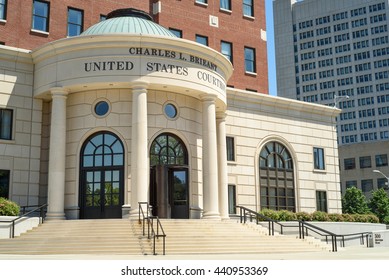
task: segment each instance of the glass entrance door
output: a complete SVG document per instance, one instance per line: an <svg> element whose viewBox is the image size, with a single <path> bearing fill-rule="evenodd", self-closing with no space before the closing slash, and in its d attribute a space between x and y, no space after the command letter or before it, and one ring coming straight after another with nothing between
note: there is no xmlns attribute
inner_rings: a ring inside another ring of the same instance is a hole
<svg viewBox="0 0 389 280"><path fill-rule="evenodd" d="M85 171L84 179L83 206L83 218L88 219L118 218L121 218L121 207L123 203L123 198L121 194L122 193L121 170L105 170L103 171L100 170L96 171Z"/></svg>
<svg viewBox="0 0 389 280"><path fill-rule="evenodd" d="M178 219L189 219L189 208L188 177L188 169L176 169L172 168L174 169L170 169L169 176L170 201L171 209L171 218Z"/></svg>
<svg viewBox="0 0 389 280"><path fill-rule="evenodd" d="M150 151L150 202L153 207L153 214L163 218L180 218L185 219L189 218L189 189L188 166L188 152L183 142L176 135L169 133L162 133L152 143Z"/></svg>
<svg viewBox="0 0 389 280"><path fill-rule="evenodd" d="M113 133L106 132L99 132L93 135L85 142L81 151L80 189L80 218L87 219L122 218L122 206L124 203L124 181L123 176L124 152L122 143Z"/></svg>

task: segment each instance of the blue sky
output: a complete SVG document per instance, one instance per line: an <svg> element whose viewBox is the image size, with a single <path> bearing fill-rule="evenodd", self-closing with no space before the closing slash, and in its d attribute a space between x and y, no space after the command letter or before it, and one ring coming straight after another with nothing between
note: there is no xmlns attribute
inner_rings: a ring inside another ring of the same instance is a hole
<svg viewBox="0 0 389 280"><path fill-rule="evenodd" d="M267 36L267 42L268 62L268 66L269 88L269 94L272 95L277 95L276 80L275 60L274 43L274 39L273 16L273 8L272 4L273 0L265 0L266 14L266 22L267 28L266 26Z"/></svg>

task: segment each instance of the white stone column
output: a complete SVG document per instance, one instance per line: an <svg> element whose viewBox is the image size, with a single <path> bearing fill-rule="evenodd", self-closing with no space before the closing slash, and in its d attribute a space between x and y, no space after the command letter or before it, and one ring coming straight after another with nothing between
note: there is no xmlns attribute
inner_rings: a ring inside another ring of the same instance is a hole
<svg viewBox="0 0 389 280"><path fill-rule="evenodd" d="M65 193L65 174L66 152L66 101L68 93L66 89L59 87L51 89L52 100L51 119L50 137L49 158L48 183L48 204L47 219L65 219L64 205Z"/></svg>
<svg viewBox="0 0 389 280"><path fill-rule="evenodd" d="M219 211L222 219L229 219L228 202L228 183L227 160L226 134L225 119L227 115L223 112L218 112L216 116L217 128L217 138L218 168L219 192Z"/></svg>
<svg viewBox="0 0 389 280"><path fill-rule="evenodd" d="M204 95L202 99L203 107L203 115L202 119L203 123L202 136L203 141L202 145L203 151L202 155L203 157L203 208L204 211L203 216L204 219L220 219L218 196L218 172L217 149L216 117L215 97L211 95Z"/></svg>
<svg viewBox="0 0 389 280"><path fill-rule="evenodd" d="M148 202L149 182L149 172L148 147L148 139L147 132L148 128L147 121L147 83L135 83L132 88L132 127L131 150L131 205L130 218L137 219L139 210L138 202Z"/></svg>

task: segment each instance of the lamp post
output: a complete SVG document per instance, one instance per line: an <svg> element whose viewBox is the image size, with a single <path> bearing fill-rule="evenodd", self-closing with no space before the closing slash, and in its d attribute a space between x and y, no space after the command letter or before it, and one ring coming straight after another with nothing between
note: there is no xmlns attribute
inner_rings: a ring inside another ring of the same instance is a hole
<svg viewBox="0 0 389 280"><path fill-rule="evenodd" d="M334 95L334 107L332 108L337 108L337 104L341 99L346 98L344 99L349 99L350 97L349 95L341 96Z"/></svg>
<svg viewBox="0 0 389 280"><path fill-rule="evenodd" d="M373 170L374 173L378 173L380 174L387 179L387 182L385 183L386 187L383 189L388 189L389 187L389 177L385 175L385 174L378 170Z"/></svg>

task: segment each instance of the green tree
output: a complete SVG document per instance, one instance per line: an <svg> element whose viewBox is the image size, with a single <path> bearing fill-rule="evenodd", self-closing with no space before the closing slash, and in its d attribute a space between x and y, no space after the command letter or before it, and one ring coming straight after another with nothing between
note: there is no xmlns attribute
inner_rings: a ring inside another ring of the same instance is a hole
<svg viewBox="0 0 389 280"><path fill-rule="evenodd" d="M346 189L346 191L342 199L342 207L343 213L352 214L366 214L370 213L370 212L366 199L361 190L355 187L351 187Z"/></svg>
<svg viewBox="0 0 389 280"><path fill-rule="evenodd" d="M384 189L379 189L375 191L373 191L371 200L369 202L369 208L370 206L372 212L378 217L381 223L388 223L389 221L389 198L387 194Z"/></svg>

